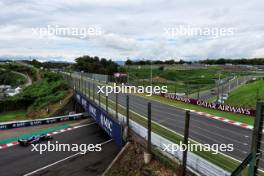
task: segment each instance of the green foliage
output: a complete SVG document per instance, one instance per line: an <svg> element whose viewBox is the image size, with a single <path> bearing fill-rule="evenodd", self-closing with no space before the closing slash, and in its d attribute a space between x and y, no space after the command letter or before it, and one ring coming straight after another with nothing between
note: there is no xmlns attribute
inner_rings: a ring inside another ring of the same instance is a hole
<svg viewBox="0 0 264 176"><path fill-rule="evenodd" d="M80 71L88 72L91 73L104 74L108 74L112 75L114 73L118 71L118 65L114 62L111 60L107 60L103 58L100 59L100 58L96 56L94 57L87 56L83 56L76 59L76 64L74 65L74 69Z"/></svg>
<svg viewBox="0 0 264 176"><path fill-rule="evenodd" d="M258 80L258 81L246 84L241 86L230 93L229 98L224 102L227 104L235 106L238 106L251 108L255 108L257 98L261 99L259 100L264 100L264 80Z"/></svg>
<svg viewBox="0 0 264 176"><path fill-rule="evenodd" d="M68 87L66 83L62 78L62 77L54 73L44 73L43 76L44 78L41 80L36 82L30 86L26 87L21 93L13 97L9 97L4 101L0 102L0 112L3 111L10 110L14 110L20 107L21 108L27 108L29 107L28 111L40 109L52 103L58 102L58 101L63 99L66 95L66 94Z"/></svg>
<svg viewBox="0 0 264 176"><path fill-rule="evenodd" d="M158 65L163 64L167 64L171 65L172 64L182 64L186 63L189 64L193 62L181 60L180 61L176 61L175 59L166 60L162 61L164 60L143 60L133 61L129 59L125 62L125 65L149 65L154 64L152 65L160 64Z"/></svg>
<svg viewBox="0 0 264 176"><path fill-rule="evenodd" d="M22 85L26 82L26 78L19 74L12 72L9 70L0 70L0 85L4 84L6 85L10 85L14 87L16 87L20 85Z"/></svg>
<svg viewBox="0 0 264 176"><path fill-rule="evenodd" d="M245 58L239 59L227 59L221 58L216 60L214 59L210 59L199 61L200 63L205 64L213 65L218 64L222 64L220 65L227 64L233 64L237 65L235 64L248 65L263 65L264 63L264 58L260 58L246 59Z"/></svg>
<svg viewBox="0 0 264 176"><path fill-rule="evenodd" d="M37 80L37 70L35 68L31 68L20 64L12 63L8 63L10 64L6 64L0 65L0 67L1 67L7 70L19 72L26 74L27 74L31 77L33 81Z"/></svg>
<svg viewBox="0 0 264 176"><path fill-rule="evenodd" d="M41 67L49 69L54 68L59 68L59 69L67 67L71 65L71 63L63 62L40 62L35 59L34 59L31 61L28 60L22 61L28 64L32 65L37 68L41 68Z"/></svg>

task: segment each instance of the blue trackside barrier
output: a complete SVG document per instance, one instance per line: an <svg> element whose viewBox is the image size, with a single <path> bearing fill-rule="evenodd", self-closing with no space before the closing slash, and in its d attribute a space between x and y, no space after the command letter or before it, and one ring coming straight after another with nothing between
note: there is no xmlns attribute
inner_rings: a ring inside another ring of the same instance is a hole
<svg viewBox="0 0 264 176"><path fill-rule="evenodd" d="M75 97L77 102L85 109L85 112L89 112L88 113L96 122L115 142L117 144L120 146L124 145L123 144L122 135L122 128L121 124L109 115L105 110L101 108L97 105L88 99L85 95L78 91L76 91Z"/></svg>
<svg viewBox="0 0 264 176"><path fill-rule="evenodd" d="M83 113L79 113L79 114L68 115L55 117L46 118L42 119L28 120L18 121L10 122L6 122L0 123L0 130L16 128L32 126L48 124L59 122L67 121L72 120L76 120L80 119L84 117Z"/></svg>

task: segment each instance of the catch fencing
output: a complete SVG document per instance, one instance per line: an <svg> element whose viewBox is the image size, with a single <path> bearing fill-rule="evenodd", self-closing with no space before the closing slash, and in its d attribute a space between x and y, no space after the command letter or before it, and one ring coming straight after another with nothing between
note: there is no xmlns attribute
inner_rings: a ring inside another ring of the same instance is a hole
<svg viewBox="0 0 264 176"><path fill-rule="evenodd" d="M189 170L194 171L197 175L210 176L229 176L230 174L229 172L221 168L197 155L192 152L188 151L187 160L187 166ZM164 149L166 145L171 144L178 145L171 141L157 134L152 132L151 135L151 140L152 144L162 150ZM147 128L130 119L129 120L129 128L138 135L147 140ZM180 161L182 160L182 156L183 152L179 150L177 151L170 151L166 150L163 152L165 152L172 157ZM118 113L118 121L123 124L126 124L126 116L122 115L123 114ZM109 113L113 115L115 114L115 110L109 108ZM105 105L101 104L101 108L105 108ZM98 100L94 100L97 102L98 104Z"/></svg>

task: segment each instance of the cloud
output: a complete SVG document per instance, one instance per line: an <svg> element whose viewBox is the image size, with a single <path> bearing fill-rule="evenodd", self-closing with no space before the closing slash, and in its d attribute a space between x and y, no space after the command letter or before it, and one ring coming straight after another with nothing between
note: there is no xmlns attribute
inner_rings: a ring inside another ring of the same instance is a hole
<svg viewBox="0 0 264 176"><path fill-rule="evenodd" d="M132 59L166 59L170 58L177 59L183 58L188 60L225 57L229 58L252 57L263 57L264 42L262 41L264 34L264 24L261 23L261 18L264 14L262 9L264 2L256 0L251 1L227 0L220 1L202 0L173 1L165 0L103 0L99 1L85 0L78 0L74 1L68 0L56 0L52 1L46 0L41 1L35 0L4 0L0 2L0 55L15 55L28 56L32 55L37 56L48 57L52 56L61 57L71 61L76 57L84 54L95 55L116 60L124 60L128 57ZM88 28L92 26L98 26L105 32L101 35L84 38L70 35L58 36L55 35L42 38L32 32L32 28L43 28L49 25L65 27ZM230 36L222 36L215 38L208 36L177 36L172 38L165 34L164 28L173 27L178 27L181 25L202 28L234 28L234 35Z"/></svg>

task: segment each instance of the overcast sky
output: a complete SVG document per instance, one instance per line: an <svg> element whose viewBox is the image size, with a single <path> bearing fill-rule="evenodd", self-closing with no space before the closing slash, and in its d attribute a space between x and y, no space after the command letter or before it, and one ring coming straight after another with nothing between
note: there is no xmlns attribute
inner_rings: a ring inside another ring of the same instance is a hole
<svg viewBox="0 0 264 176"><path fill-rule="evenodd" d="M181 59L193 60L209 58L237 58L244 57L248 58L257 57L264 57L264 25L263 21L264 13L264 1L260 0L180 0L102 0L98 1L92 0L0 0L0 55L59 57L64 57L67 61L71 61L78 56L87 55L109 58L114 60L139 59ZM86 37L78 36L72 34L62 35L53 34L40 36L39 29L47 29L49 25L50 28L63 27L71 30L75 29L100 30L97 34L90 34ZM176 35L172 36L168 29L178 29L181 27L188 29L199 29L202 31L216 29L230 30L233 32L226 35L217 36L196 34L192 35Z"/></svg>

